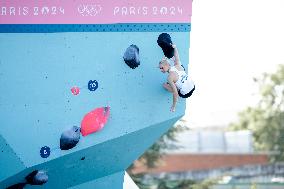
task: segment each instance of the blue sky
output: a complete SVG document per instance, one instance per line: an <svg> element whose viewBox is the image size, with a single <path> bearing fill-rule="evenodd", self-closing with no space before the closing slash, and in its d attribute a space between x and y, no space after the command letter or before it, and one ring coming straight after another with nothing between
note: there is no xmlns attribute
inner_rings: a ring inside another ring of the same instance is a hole
<svg viewBox="0 0 284 189"><path fill-rule="evenodd" d="M256 92L257 88L253 81L253 77L259 76L264 72L271 72L275 70L277 64L284 64L284 1L282 0L209 0L193 0L192 30L190 34L191 41L190 42L189 72L196 84L196 89L195 93L187 102L186 118L189 122L189 127L217 126L215 125L225 126L230 122L236 120L236 114L249 105L253 105L257 100Z"/></svg>

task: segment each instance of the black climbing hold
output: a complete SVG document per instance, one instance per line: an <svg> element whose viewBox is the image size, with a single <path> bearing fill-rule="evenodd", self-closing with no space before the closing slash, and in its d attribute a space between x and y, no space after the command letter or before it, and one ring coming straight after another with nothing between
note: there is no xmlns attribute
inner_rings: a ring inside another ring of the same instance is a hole
<svg viewBox="0 0 284 189"><path fill-rule="evenodd" d="M85 160L85 157L82 157L81 160Z"/></svg>
<svg viewBox="0 0 284 189"><path fill-rule="evenodd" d="M43 146L45 147L42 147L40 151L40 155L42 158L46 158L49 157L50 153L50 148L47 146Z"/></svg>
<svg viewBox="0 0 284 189"><path fill-rule="evenodd" d="M88 89L91 91L95 91L98 87L98 82L95 80L90 80L88 83Z"/></svg>
<svg viewBox="0 0 284 189"><path fill-rule="evenodd" d="M172 41L170 35L166 33L161 33L163 34L160 34L157 41L158 45L162 48L164 55L168 58L172 58L174 55L174 49L171 44L172 44Z"/></svg>
<svg viewBox="0 0 284 189"><path fill-rule="evenodd" d="M135 44L134 46L133 44L129 46L126 50L124 54L123 58L125 62L130 68L134 69L140 65L139 50L139 49Z"/></svg>
<svg viewBox="0 0 284 189"><path fill-rule="evenodd" d="M16 184L6 188L7 189L24 189L24 186L27 184L25 183L20 183Z"/></svg>
<svg viewBox="0 0 284 189"><path fill-rule="evenodd" d="M60 149L63 150L68 150L76 146L80 139L80 128L76 126L73 126L72 128L63 132L60 139Z"/></svg>
<svg viewBox="0 0 284 189"><path fill-rule="evenodd" d="M34 185L42 185L48 181L48 176L46 172L44 171L40 171L36 170L32 172L28 175L26 177L27 184Z"/></svg>

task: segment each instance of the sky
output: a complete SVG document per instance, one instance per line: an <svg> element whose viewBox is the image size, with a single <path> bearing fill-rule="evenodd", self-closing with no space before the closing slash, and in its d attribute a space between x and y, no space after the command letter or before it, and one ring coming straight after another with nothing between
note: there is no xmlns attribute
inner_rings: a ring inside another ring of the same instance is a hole
<svg viewBox="0 0 284 189"><path fill-rule="evenodd" d="M237 121L237 113L247 107L256 103L257 86L253 81L253 77L259 77L264 72L271 72L275 71L278 64L284 64L284 0L194 0L192 10L189 57L189 73L196 85L196 90L193 95L187 101L186 113L184 118L189 122L189 127L227 126L231 122Z"/></svg>

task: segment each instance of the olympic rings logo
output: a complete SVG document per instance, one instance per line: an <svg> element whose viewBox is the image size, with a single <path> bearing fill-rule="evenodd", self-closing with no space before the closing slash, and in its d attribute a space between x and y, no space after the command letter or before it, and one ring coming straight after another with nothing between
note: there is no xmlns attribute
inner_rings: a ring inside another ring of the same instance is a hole
<svg viewBox="0 0 284 189"><path fill-rule="evenodd" d="M100 13L102 9L101 5L91 4L80 4L77 9L80 15L81 14L83 16L95 16L99 14Z"/></svg>

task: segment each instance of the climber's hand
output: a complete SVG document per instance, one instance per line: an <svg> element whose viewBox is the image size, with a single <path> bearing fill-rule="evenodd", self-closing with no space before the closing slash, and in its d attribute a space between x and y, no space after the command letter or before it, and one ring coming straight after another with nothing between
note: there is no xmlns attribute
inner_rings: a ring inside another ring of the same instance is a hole
<svg viewBox="0 0 284 189"><path fill-rule="evenodd" d="M174 105L172 106L171 107L170 111L173 112L175 112L175 106Z"/></svg>

